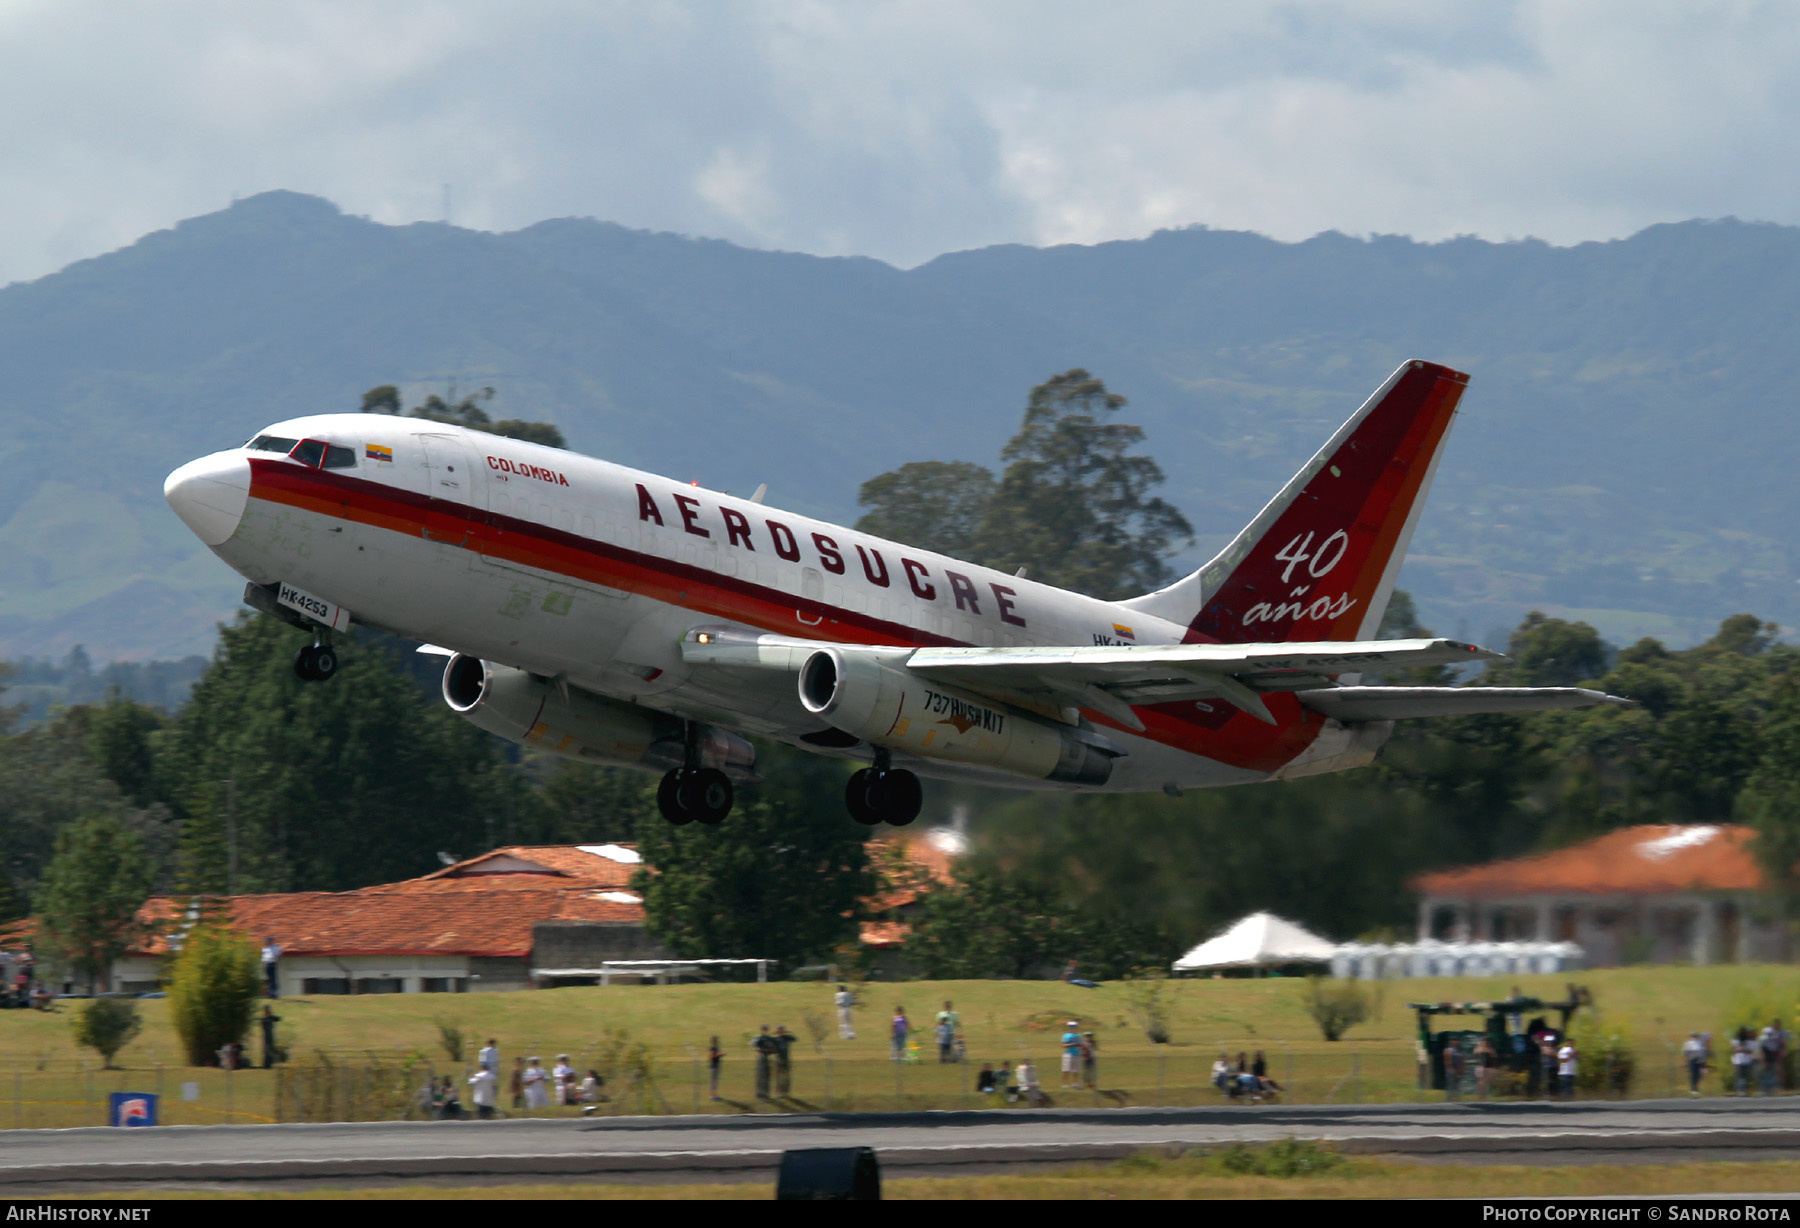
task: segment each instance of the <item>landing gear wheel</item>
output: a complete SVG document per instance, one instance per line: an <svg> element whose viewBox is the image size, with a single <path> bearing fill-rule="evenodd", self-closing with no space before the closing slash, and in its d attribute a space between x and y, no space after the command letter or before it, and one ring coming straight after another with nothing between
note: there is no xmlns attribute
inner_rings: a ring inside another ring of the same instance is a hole
<svg viewBox="0 0 1800 1228"><path fill-rule="evenodd" d="M679 807L677 794L681 769L675 769L666 773L659 784L657 795L658 807L664 818L671 824L677 826L685 825L693 821L694 816Z"/></svg>
<svg viewBox="0 0 1800 1228"><path fill-rule="evenodd" d="M306 645L297 652L294 661L294 672L299 679L306 682L325 681L334 676L338 668L338 661L334 650L326 645Z"/></svg>
<svg viewBox="0 0 1800 1228"><path fill-rule="evenodd" d="M715 826L727 817L733 805L733 788L728 777L718 769L702 768L698 769L676 769L666 773L658 787L658 806L665 819L678 826L696 821Z"/></svg>
<svg viewBox="0 0 1800 1228"><path fill-rule="evenodd" d="M862 824L871 826L885 822L895 826L905 826L916 819L922 806L922 787L914 774L904 769L883 771L870 768L855 772L846 786L846 806L852 818Z"/></svg>
<svg viewBox="0 0 1800 1228"><path fill-rule="evenodd" d="M678 804L698 821L708 825L717 825L727 817L733 805L733 788L728 777L718 769L702 768L683 773L675 788Z"/></svg>
<svg viewBox="0 0 1800 1228"><path fill-rule="evenodd" d="M921 812L923 798L921 785L915 774L902 768L882 773L872 791L875 808L886 822L895 826L904 826L913 822Z"/></svg>
<svg viewBox="0 0 1800 1228"><path fill-rule="evenodd" d="M845 803L850 815L856 822L868 826L875 826L882 821L871 802L872 785L877 776L873 769L862 769L852 774L846 786Z"/></svg>

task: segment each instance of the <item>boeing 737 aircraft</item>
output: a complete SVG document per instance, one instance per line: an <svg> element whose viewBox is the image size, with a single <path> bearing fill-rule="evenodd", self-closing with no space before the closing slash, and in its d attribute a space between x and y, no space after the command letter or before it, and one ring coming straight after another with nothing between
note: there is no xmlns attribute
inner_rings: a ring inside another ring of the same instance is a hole
<svg viewBox="0 0 1800 1228"><path fill-rule="evenodd" d="M1401 366L1216 558L1170 587L1117 603L1099 600L761 504L553 448L415 419L363 414L308 416L271 425L243 446L192 461L167 477L165 497L190 530L248 581L246 603L315 632L294 663L300 678L320 682L336 672L332 636L362 622L448 655L441 691L452 709L498 736L563 757L663 772L659 807L672 823L723 821L736 783L755 779L754 734L863 763L847 785L846 808L860 823L908 824L921 810L920 775L1030 788L1169 792L1343 770L1370 762L1399 718L1569 707L1624 701L1580 688L1447 688L1358 685L1363 670L1495 660L1497 654L1447 639L1374 640L1468 376L1419 360Z"/></svg>

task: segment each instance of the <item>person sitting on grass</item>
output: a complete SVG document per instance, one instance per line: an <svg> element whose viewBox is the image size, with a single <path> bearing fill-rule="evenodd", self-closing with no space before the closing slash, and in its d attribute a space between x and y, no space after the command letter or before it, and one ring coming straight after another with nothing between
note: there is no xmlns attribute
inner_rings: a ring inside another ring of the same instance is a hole
<svg viewBox="0 0 1800 1228"><path fill-rule="evenodd" d="M977 1093L985 1095L996 1092L995 1072L991 1063L984 1063L978 1073L975 1089Z"/></svg>
<svg viewBox="0 0 1800 1228"><path fill-rule="evenodd" d="M1047 1098L1041 1089L1035 1067L1028 1057L1021 1061L1016 1070L1019 1096L1025 1100L1031 1107L1038 1107L1048 1103Z"/></svg>

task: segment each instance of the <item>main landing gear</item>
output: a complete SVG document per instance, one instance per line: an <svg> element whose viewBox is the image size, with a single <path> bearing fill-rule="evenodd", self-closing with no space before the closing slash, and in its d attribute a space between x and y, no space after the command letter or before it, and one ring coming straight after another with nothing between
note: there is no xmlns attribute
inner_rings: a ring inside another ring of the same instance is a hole
<svg viewBox="0 0 1800 1228"><path fill-rule="evenodd" d="M904 826L916 820L922 806L922 788L916 774L903 769L893 769L888 751L877 748L875 766L856 771L846 786L845 801L851 817L864 825L873 826L884 822L894 826Z"/></svg>
<svg viewBox="0 0 1800 1228"><path fill-rule="evenodd" d="M296 675L303 682L325 681L335 676L338 669L338 658L328 639L319 637L310 645L302 647L295 656L293 668Z"/></svg>
<svg viewBox="0 0 1800 1228"><path fill-rule="evenodd" d="M678 827L696 821L709 825L719 824L727 817L733 805L734 793L730 779L719 769L694 766L698 758L698 725L688 721L685 732L687 766L669 771L659 785L657 797L659 809L666 820Z"/></svg>

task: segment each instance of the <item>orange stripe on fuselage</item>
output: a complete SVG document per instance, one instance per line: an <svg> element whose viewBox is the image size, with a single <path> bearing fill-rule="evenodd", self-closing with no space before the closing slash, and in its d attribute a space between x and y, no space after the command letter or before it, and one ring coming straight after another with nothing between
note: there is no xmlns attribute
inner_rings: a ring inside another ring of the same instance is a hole
<svg viewBox="0 0 1800 1228"><path fill-rule="evenodd" d="M776 633L829 642L844 642L844 632L853 630L856 642L885 646L966 646L964 642L775 590L743 580L525 521L282 460L252 458L252 498L478 553L563 577L605 586ZM1250 770L1270 772L1289 762L1316 738L1323 722L1286 693L1266 696L1275 727L1221 704L1208 712L1191 703L1179 702L1134 708L1147 729L1139 734L1098 713L1083 710L1091 721L1196 755ZM819 620L816 625L798 621L800 613Z"/></svg>

